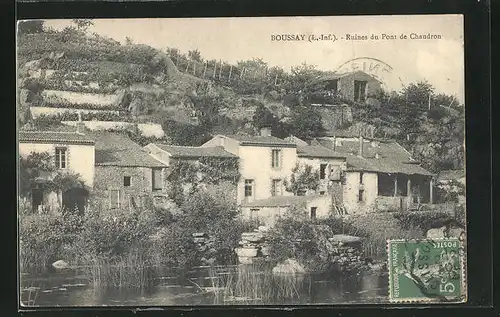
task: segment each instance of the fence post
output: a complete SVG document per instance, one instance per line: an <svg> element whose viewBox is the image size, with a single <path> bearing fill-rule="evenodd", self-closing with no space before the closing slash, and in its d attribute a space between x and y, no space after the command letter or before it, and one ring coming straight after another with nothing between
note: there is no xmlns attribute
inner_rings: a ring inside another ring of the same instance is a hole
<svg viewBox="0 0 500 317"><path fill-rule="evenodd" d="M278 74L275 75L274 86L278 85L277 84Z"/></svg>
<svg viewBox="0 0 500 317"><path fill-rule="evenodd" d="M222 69L223 67L222 60L220 60L219 76L219 81L222 77Z"/></svg>
<svg viewBox="0 0 500 317"><path fill-rule="evenodd" d="M230 65L230 68L228 80L230 83L232 71L232 65Z"/></svg>

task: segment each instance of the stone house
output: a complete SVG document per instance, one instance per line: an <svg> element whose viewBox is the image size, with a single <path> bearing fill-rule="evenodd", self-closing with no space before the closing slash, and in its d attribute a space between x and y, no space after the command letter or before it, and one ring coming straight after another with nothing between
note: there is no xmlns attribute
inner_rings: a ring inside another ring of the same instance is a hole
<svg viewBox="0 0 500 317"><path fill-rule="evenodd" d="M34 210L39 210L45 207L46 209L57 210L63 206L71 208L76 204L80 210L83 210L85 204L90 190L94 187L94 168L95 140L90 136L85 134L81 126L78 126L76 131L45 131L25 130L19 132L18 147L19 145L19 155L25 158L34 152L39 153L47 152L53 160L54 166L58 171L69 172L79 174L83 182L78 188L71 188L63 193L49 192L45 190L46 183L53 178L53 174L40 175L32 186L30 195L31 205Z"/></svg>
<svg viewBox="0 0 500 317"><path fill-rule="evenodd" d="M239 170L240 178L237 185L237 203L240 204L267 198L272 196L291 195L293 194L284 190L283 181L290 176L297 161L297 144L272 136L269 128L262 128L259 136L229 135L217 135L200 147L211 147L220 146L224 148L227 152L231 153L239 158Z"/></svg>
<svg viewBox="0 0 500 317"><path fill-rule="evenodd" d="M101 208L110 209L128 209L133 210L144 207L148 199L163 199L165 190L165 173L166 165L150 156L142 147L131 140L124 134L98 131L92 133L95 138L95 196Z"/></svg>
<svg viewBox="0 0 500 317"><path fill-rule="evenodd" d="M343 192L343 202L348 213L367 212L386 210L400 210L414 207L424 203L433 203L433 174L422 167L411 157L410 153L395 141L371 139L360 137L334 137L319 137L311 143L320 145L346 155L347 167Z"/></svg>
<svg viewBox="0 0 500 317"><path fill-rule="evenodd" d="M169 176L174 164L180 162L189 163L198 168L195 182L191 183L180 184L180 180L168 181L168 177L166 177L166 183L171 183L168 185L177 186L182 185L185 193L194 185L201 185L222 192L227 195L227 199L236 200L236 184L237 180L231 181L215 181L206 173L202 172L203 168L199 168L203 165L210 164L207 160L215 164L224 162L234 161L236 175L238 168L238 157L227 151L221 146L207 147L179 146L151 143L143 147L152 158L166 165L166 175ZM213 171L218 174L219 170Z"/></svg>
<svg viewBox="0 0 500 317"><path fill-rule="evenodd" d="M346 99L357 102L365 102L367 98L374 94L381 89L381 82L374 77L362 71L352 71L354 72L339 73L335 73L324 76L317 81L323 83L323 87L325 91L329 92L333 95L339 95Z"/></svg>

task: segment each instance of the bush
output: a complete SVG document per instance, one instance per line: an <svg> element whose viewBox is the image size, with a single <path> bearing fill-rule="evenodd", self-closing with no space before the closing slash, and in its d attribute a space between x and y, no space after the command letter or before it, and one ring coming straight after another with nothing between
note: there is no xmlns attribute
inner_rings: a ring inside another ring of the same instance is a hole
<svg viewBox="0 0 500 317"><path fill-rule="evenodd" d="M334 228L341 226L343 234L357 236L363 238L363 249L365 257L385 259L387 250L387 239L400 239L423 238L423 232L420 227L415 227L411 226L403 227L399 221L393 215L393 213L370 213L372 214L354 215L346 219L344 223L332 221Z"/></svg>
<svg viewBox="0 0 500 317"><path fill-rule="evenodd" d="M73 244L78 237L79 232L81 232L83 223L81 217L69 214L63 217L49 214L34 214L22 213L19 220L19 236L20 242L19 246L20 254L20 264L22 269L33 271L39 271L44 269L56 260L63 259L67 259L71 255L66 252L65 246Z"/></svg>
<svg viewBox="0 0 500 317"><path fill-rule="evenodd" d="M316 228L317 222L309 220L306 215L304 206L298 205L290 209L284 217L279 219L269 233L269 241L271 253L271 258L275 261L280 262L290 258L295 259L304 266L309 272L324 272L329 270L331 261L330 263L329 257L322 256L325 250L321 242L325 237L321 237L321 233Z"/></svg>
<svg viewBox="0 0 500 317"><path fill-rule="evenodd" d="M444 226L456 222L454 215L447 212L436 210L438 211L414 212L408 212L394 213L394 216L398 221L402 228L407 229L414 228L418 228L424 233L430 229Z"/></svg>

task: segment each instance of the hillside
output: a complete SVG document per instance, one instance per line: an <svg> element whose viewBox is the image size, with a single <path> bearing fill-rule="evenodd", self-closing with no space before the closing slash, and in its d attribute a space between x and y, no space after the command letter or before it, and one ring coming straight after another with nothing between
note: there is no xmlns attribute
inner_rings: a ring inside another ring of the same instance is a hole
<svg viewBox="0 0 500 317"><path fill-rule="evenodd" d="M21 124L28 122L43 128L59 125L61 121L76 121L80 112L84 121L120 122L121 127L126 123L160 124L167 135L159 141L183 145L198 145L217 133L234 133L255 134L261 125L272 125L275 135L284 137L290 134L306 139L324 134L343 134L396 139L433 171L463 167L463 145L464 127L463 108L453 97L435 94L432 87L425 83L410 84L405 90L391 94L383 93L372 96L364 103L357 103L327 94L318 79L325 74L311 65L300 65L287 72L278 67L270 67L261 59L241 61L234 65L218 60L204 60L196 50L183 54L173 47L163 51L145 45L128 42L124 44L74 27L68 27L61 31L45 29L43 25L18 34L18 57L19 91L18 106Z"/></svg>

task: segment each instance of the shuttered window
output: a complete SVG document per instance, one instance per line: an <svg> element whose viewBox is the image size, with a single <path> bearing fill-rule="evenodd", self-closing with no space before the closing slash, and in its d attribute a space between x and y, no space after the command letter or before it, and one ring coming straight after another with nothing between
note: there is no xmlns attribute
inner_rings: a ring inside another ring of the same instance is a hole
<svg viewBox="0 0 500 317"><path fill-rule="evenodd" d="M252 197L253 195L253 184L254 184L253 180L245 180L244 193L245 197Z"/></svg>
<svg viewBox="0 0 500 317"><path fill-rule="evenodd" d="M109 192L110 208L114 209L115 208L120 208L120 190L110 190Z"/></svg>
<svg viewBox="0 0 500 317"><path fill-rule="evenodd" d="M279 149L273 149L272 152L272 168L276 169L280 169L281 167L281 150Z"/></svg>
<svg viewBox="0 0 500 317"><path fill-rule="evenodd" d="M63 169L67 168L67 149L62 147L57 147L55 150L55 164L57 168L59 168Z"/></svg>
<svg viewBox="0 0 500 317"><path fill-rule="evenodd" d="M158 168L156 168L152 170L152 189L155 190L161 190L163 189L162 176L162 169Z"/></svg>
<svg viewBox="0 0 500 317"><path fill-rule="evenodd" d="M340 166L336 165L332 165L331 168L330 175L329 179L335 181L340 180L341 178L341 170Z"/></svg>
<svg viewBox="0 0 500 317"><path fill-rule="evenodd" d="M271 195L274 196L281 196L282 194L282 184L280 179L274 179L272 180L271 189Z"/></svg>

